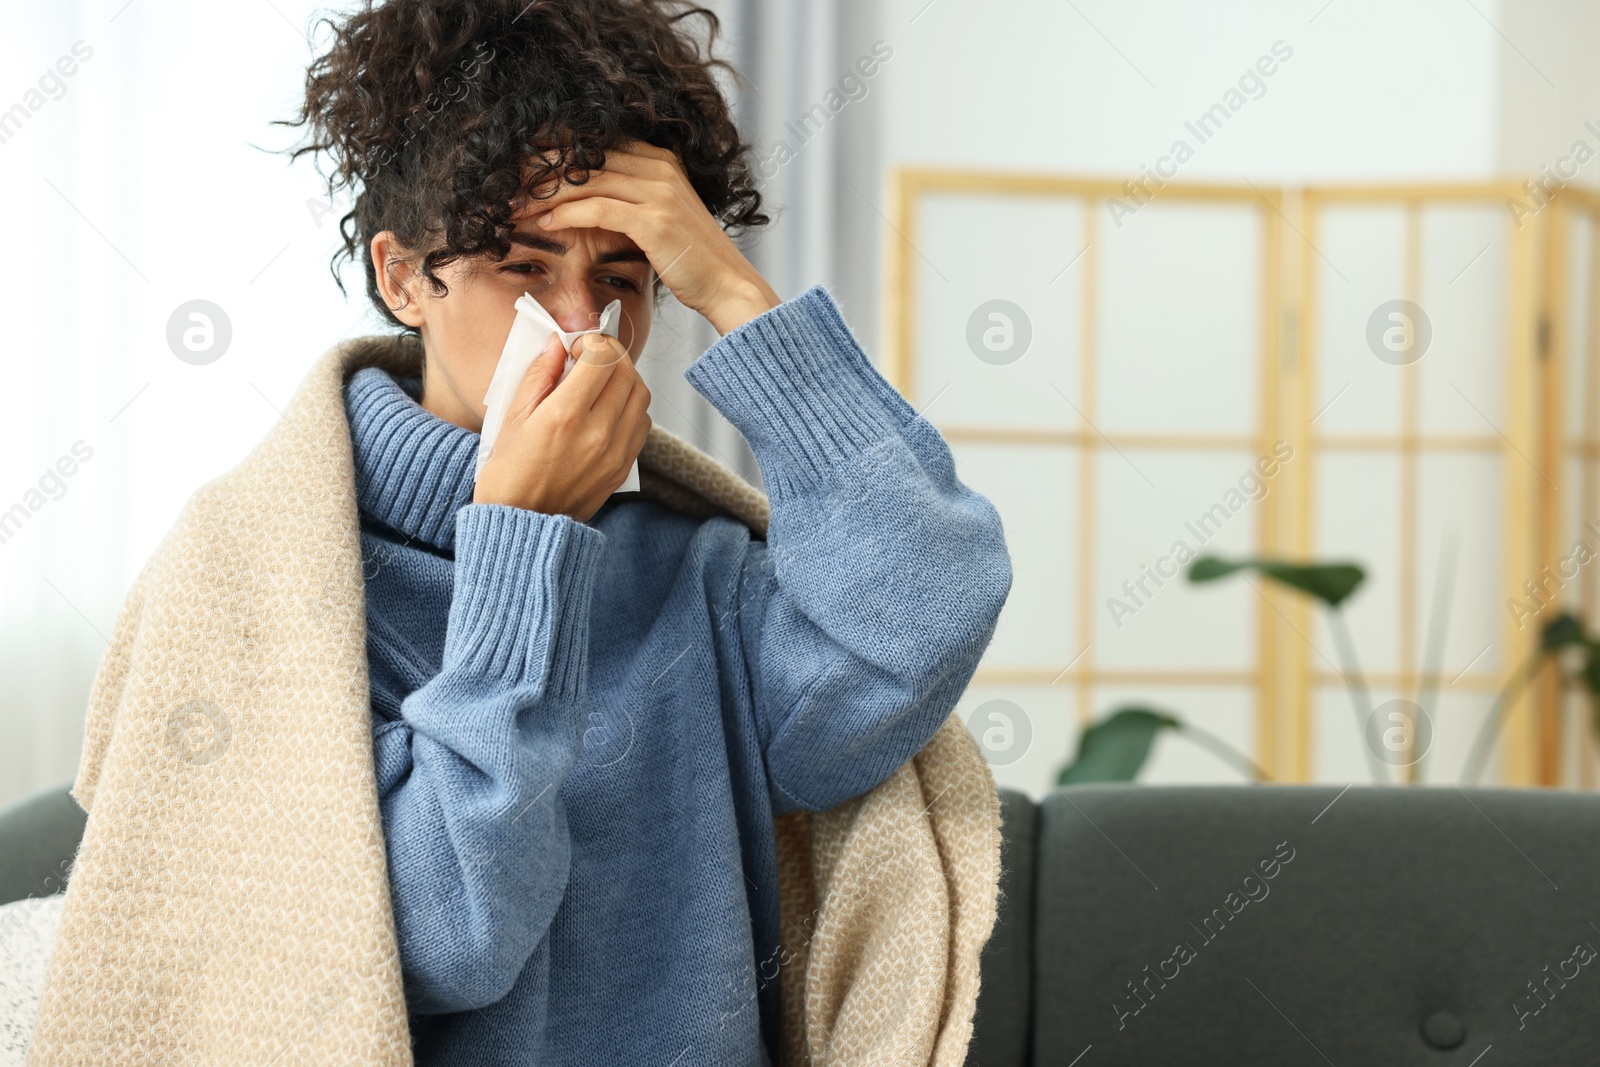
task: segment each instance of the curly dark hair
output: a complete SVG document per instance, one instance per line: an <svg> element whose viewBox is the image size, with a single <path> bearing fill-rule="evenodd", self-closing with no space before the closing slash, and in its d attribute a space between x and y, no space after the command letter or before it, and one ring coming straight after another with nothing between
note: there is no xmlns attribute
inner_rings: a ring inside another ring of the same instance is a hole
<svg viewBox="0 0 1600 1067"><path fill-rule="evenodd" d="M406 249L422 253L422 271L435 297L449 292L436 271L462 257L506 258L512 248L513 201L547 199L558 190L556 180L582 185L604 162L606 149L633 138L677 152L695 192L731 237L768 223L747 157L752 146L742 140L711 67L735 68L710 54L720 23L714 12L681 0L395 0L380 4L366 3L339 21L323 16L334 32L333 46L308 67L305 99L296 121L276 120L273 125L308 126L310 140L289 156L325 151L335 166L327 181L330 201L344 189L356 191L353 208L339 220L343 245L329 266L343 293L339 260L361 253L369 297L387 320L411 333L381 296L369 248L373 235L389 229ZM677 23L700 14L711 23L704 45Z"/></svg>

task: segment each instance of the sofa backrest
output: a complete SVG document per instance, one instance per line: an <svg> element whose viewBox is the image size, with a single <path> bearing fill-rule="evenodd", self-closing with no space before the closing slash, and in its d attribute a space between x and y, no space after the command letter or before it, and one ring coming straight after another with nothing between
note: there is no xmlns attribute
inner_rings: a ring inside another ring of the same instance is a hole
<svg viewBox="0 0 1600 1067"><path fill-rule="evenodd" d="M1054 792L1039 809L1034 916L1033 1062L1042 1065L1387 1064L1470 1065L1493 1046L1480 1065L1595 1062L1600 1036L1600 796L1567 792L1439 787L1209 787L1078 786Z"/></svg>

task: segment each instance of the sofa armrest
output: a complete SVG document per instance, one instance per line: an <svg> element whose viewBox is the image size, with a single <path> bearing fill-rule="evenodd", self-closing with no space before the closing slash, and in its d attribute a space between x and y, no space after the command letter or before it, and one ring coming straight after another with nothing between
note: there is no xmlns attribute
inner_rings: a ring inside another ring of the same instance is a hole
<svg viewBox="0 0 1600 1067"><path fill-rule="evenodd" d="M69 794L70 783L63 783L27 798L0 812L0 905L28 898L64 892L73 860L87 820L87 815Z"/></svg>
<svg viewBox="0 0 1600 1067"><path fill-rule="evenodd" d="M1034 898L1037 807L1025 793L1001 788L1002 840L1000 887L996 925L980 961L981 975L972 1040L965 1063L985 1067L1023 1067L1030 1062Z"/></svg>

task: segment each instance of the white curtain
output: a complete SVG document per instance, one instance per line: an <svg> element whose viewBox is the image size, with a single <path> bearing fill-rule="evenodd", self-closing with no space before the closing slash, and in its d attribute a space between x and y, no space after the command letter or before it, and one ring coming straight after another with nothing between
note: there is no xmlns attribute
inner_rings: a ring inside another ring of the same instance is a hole
<svg viewBox="0 0 1600 1067"><path fill-rule="evenodd" d="M208 4L195 0L84 0L78 3L12 5L0 52L9 77L0 89L0 187L9 224L0 280L8 301L7 416L0 420L0 516L0 592L0 805L75 774L88 692L127 589L193 490L236 464L273 424L314 359L341 337L376 329L358 283L347 303L328 274L337 217L308 158L291 167L272 149L290 146L296 134L268 123L292 116L309 57L309 4ZM217 360L203 364L181 359L167 338L176 315L179 333L196 325L186 314L194 300L213 304Z"/></svg>
<svg viewBox="0 0 1600 1067"><path fill-rule="evenodd" d="M235 465L271 427L315 358L342 337L379 330L357 271L346 266L347 301L327 270L345 203L329 203L309 156L290 167L281 153L299 134L269 122L294 115L308 62L329 36L311 24L321 10L303 2L206 4L198 0L83 0L12 6L0 56L12 76L0 90L0 187L10 224L0 280L10 308L5 364L10 403L0 425L0 805L74 776L89 689L128 587L193 490ZM831 117L764 185L778 221L751 245L750 256L785 299L820 281L834 292L869 351L876 326L876 266L882 202L870 90ZM747 135L765 155L790 121L813 109L871 47L876 3L724 1L723 54L748 74L744 88L729 85ZM681 378L682 369L716 339L709 324L668 301L642 365L657 399L651 416L759 482L759 475L739 436ZM232 335L218 359L202 364L179 358L168 332L196 325L187 312L203 300Z"/></svg>

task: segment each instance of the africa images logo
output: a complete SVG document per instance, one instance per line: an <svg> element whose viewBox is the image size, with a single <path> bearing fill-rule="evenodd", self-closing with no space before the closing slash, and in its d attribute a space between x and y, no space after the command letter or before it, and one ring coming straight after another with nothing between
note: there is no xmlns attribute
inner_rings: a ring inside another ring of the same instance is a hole
<svg viewBox="0 0 1600 1067"><path fill-rule="evenodd" d="M1200 920L1200 925L1188 923L1198 936L1201 948L1208 945L1219 937L1228 924L1238 918L1251 902L1260 903L1272 892L1269 883L1296 857L1296 850L1285 840L1277 845L1272 856L1258 861L1257 868L1241 880L1241 889L1230 890L1221 904ZM1199 957L1199 950L1189 940L1176 944L1171 954L1158 963L1154 973L1148 963L1143 969L1141 978L1127 980L1128 996L1113 996L1111 1005L1118 1018L1118 1030L1125 1030L1128 1018L1138 1016L1155 998L1156 992L1181 975L1183 968Z"/></svg>

